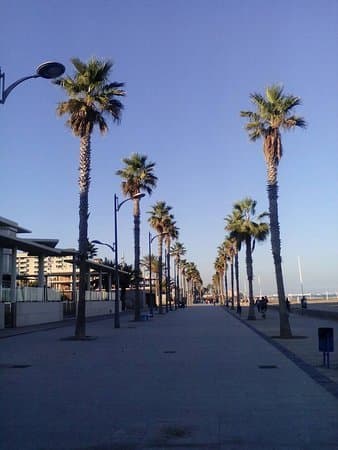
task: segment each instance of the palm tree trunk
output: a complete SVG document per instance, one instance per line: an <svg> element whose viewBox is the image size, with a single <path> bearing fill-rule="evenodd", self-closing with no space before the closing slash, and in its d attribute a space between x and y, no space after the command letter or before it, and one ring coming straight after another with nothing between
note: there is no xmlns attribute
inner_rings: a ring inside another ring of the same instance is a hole
<svg viewBox="0 0 338 450"><path fill-rule="evenodd" d="M178 257L177 262L176 282L177 284L177 302L176 306L178 307L180 303L180 260Z"/></svg>
<svg viewBox="0 0 338 450"><path fill-rule="evenodd" d="M246 265L248 282L249 306L248 316L248 320L256 320L255 311L254 297L253 292L253 274L252 255L251 238L252 237L248 236L245 241L246 245Z"/></svg>
<svg viewBox="0 0 338 450"><path fill-rule="evenodd" d="M169 310L172 310L171 298L170 281L170 239L168 235L167 252L167 276L166 280L167 286L167 301L169 305Z"/></svg>
<svg viewBox="0 0 338 450"><path fill-rule="evenodd" d="M281 249L280 230L278 218L278 184L276 180L273 184L268 183L267 189L268 193L269 203L270 223L271 245L274 263L277 288L279 303L280 331L280 337L287 338L292 337L291 327L289 321L289 315L286 307L284 286L283 279L281 259Z"/></svg>
<svg viewBox="0 0 338 450"><path fill-rule="evenodd" d="M135 293L135 303L134 320L139 321L141 317L141 304L139 284L140 284L140 204L140 199L134 199L134 259Z"/></svg>
<svg viewBox="0 0 338 450"><path fill-rule="evenodd" d="M234 267L233 258L231 261L231 309L234 309Z"/></svg>
<svg viewBox="0 0 338 450"><path fill-rule="evenodd" d="M236 253L235 258L235 275L236 285L237 309L237 313L239 313L241 312L240 299L239 280L239 260L238 253Z"/></svg>
<svg viewBox="0 0 338 450"><path fill-rule="evenodd" d="M228 308L229 304L229 299L228 286L227 273L227 269L228 269L226 265L225 264L224 277L225 294L226 300L226 305Z"/></svg>
<svg viewBox="0 0 338 450"><path fill-rule="evenodd" d="M221 272L217 272L218 288L219 292L218 299L221 303L222 300L222 274Z"/></svg>
<svg viewBox="0 0 338 450"><path fill-rule="evenodd" d="M159 314L163 314L162 294L162 265L163 241L163 236L160 235L158 238L158 248L159 268Z"/></svg>
<svg viewBox="0 0 338 450"><path fill-rule="evenodd" d="M86 286L86 282L88 267L86 262L87 258L88 242L88 197L90 182L90 176L91 148L90 135L86 135L80 139L80 145L79 184L80 197L79 204L79 238L78 242L79 246L79 290L78 307L76 319L75 334L77 338L85 337L86 333L85 298Z"/></svg>

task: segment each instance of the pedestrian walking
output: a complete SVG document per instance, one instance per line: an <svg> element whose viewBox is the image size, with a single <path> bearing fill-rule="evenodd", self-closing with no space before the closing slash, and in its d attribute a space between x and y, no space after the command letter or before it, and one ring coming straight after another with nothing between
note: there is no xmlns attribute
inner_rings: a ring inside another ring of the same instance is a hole
<svg viewBox="0 0 338 450"><path fill-rule="evenodd" d="M263 295L260 301L260 310L264 319L266 318L267 307L268 299L269 298L265 297Z"/></svg>

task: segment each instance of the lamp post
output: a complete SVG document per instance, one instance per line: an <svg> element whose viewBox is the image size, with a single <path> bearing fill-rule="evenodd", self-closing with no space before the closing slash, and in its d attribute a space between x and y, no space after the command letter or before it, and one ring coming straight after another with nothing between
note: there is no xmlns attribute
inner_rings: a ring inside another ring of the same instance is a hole
<svg viewBox="0 0 338 450"><path fill-rule="evenodd" d="M151 244L154 240L156 238L160 236L166 235L168 234L167 232L163 233L160 233L152 237L151 233L149 232L148 238L149 256L149 268L150 288L150 315L153 315L153 309L152 290L152 279L151 260L151 255L152 257L151 250ZM159 314L163 314L162 306L162 302L160 298L159 307ZM161 296L162 294L160 291L159 295Z"/></svg>
<svg viewBox="0 0 338 450"><path fill-rule="evenodd" d="M115 193L114 196L114 237L115 241L112 247L111 245L97 240L93 240L92 242L98 244L105 245L111 249L114 253L115 259L114 265L115 271L115 298L114 321L114 328L120 328L120 318L119 303L120 299L119 284L118 256L118 235L117 214L120 209L122 205L128 201L143 197L146 195L142 193L138 193L133 196L126 199L119 204L118 197Z"/></svg>
<svg viewBox="0 0 338 450"><path fill-rule="evenodd" d="M119 286L118 263L118 231L117 218L117 214L123 204L131 200L143 198L146 195L143 193L137 193L131 197L130 197L119 203L118 196L114 193L114 225L115 247L115 266L116 288L116 294L115 298L117 299L115 305L115 307L118 311L119 307ZM135 269L137 280L136 279L137 284L136 288L138 296L138 288L139 278L138 280L139 272L139 267L135 267ZM117 322L115 317L115 327L118 328L120 327L119 318Z"/></svg>
<svg viewBox="0 0 338 450"><path fill-rule="evenodd" d="M20 84L25 81L29 79L36 78L55 79L62 75L65 71L64 65L58 62L50 61L40 64L36 69L36 73L33 75L27 76L19 79L13 83L5 89L5 73L0 70L0 74L1 92L0 104L4 104L8 96L13 89Z"/></svg>
<svg viewBox="0 0 338 450"><path fill-rule="evenodd" d="M119 297L118 292L119 288L118 283L118 269L116 265L116 258L115 261L115 296L114 321L114 325L115 329L120 327L119 314ZM102 242L98 240L93 240L92 243L106 246L111 249L114 254L116 254L116 250L115 252L116 246L114 242L113 245L112 245Z"/></svg>

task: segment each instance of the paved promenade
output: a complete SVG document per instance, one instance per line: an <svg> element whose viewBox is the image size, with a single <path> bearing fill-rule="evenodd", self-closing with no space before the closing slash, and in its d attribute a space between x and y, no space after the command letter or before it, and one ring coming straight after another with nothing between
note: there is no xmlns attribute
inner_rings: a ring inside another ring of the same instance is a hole
<svg viewBox="0 0 338 450"><path fill-rule="evenodd" d="M221 307L202 305L172 312L145 322L134 323L129 316L123 316L120 330L113 329L113 319L88 322L87 333L97 339L82 341L67 340L73 333L73 325L9 337L0 340L2 386L0 400L2 410L0 448L8 450L63 450L210 449L298 449L337 449L338 437L338 398L289 358L287 354L270 342L271 337L263 338L277 331L272 311L268 311L268 318L255 321L255 330L247 326L247 321L241 321ZM309 338L291 340L299 342L310 350ZM291 320L314 320L299 315Z"/></svg>

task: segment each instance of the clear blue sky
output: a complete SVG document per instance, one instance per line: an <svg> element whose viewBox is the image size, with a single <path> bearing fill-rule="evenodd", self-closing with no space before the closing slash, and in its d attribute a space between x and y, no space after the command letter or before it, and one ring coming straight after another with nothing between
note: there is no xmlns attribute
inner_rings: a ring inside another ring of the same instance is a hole
<svg viewBox="0 0 338 450"><path fill-rule="evenodd" d="M280 195L279 199L283 257L287 292L300 291L297 260L300 255L305 290L338 290L337 217L338 110L337 93L338 65L338 2L334 0L286 0L282 2L263 0L123 0L76 1L72 0L4 0L2 7L1 67L6 73L7 85L19 77L33 73L36 66L47 60L56 60L66 64L67 73L72 73L70 58L75 56L85 60L93 56L113 59L115 63L112 79L126 82L127 95L121 126L111 125L109 134L104 137L96 134L93 139L92 180L90 196L89 238L109 242L113 241L113 193L120 193L120 180L114 173L122 166L121 159L133 152L146 153L156 164L158 187L150 198L142 199L142 254L147 254L147 212L156 201L164 200L171 205L180 230L180 239L188 250L186 257L197 264L205 284L211 280L217 248L224 238L224 217L231 212L233 202L249 195L258 201L258 211L267 210L266 175L261 142L253 144L248 140L239 111L250 108L249 94L276 82L284 83L286 92L302 97L303 104L296 112L308 121L308 128L283 135L284 153L279 172ZM55 106L64 98L60 89L44 80L28 80L13 91L1 109L1 176L0 180L1 214L32 230L34 237L59 238L61 247L77 247L78 219L78 172L79 142L64 125L65 119L56 117ZM269 241L257 247L254 256L255 288L258 293L258 275L264 293L276 292L270 245ZM133 262L132 225L132 206L128 202L119 213L120 251L129 263Z"/></svg>

